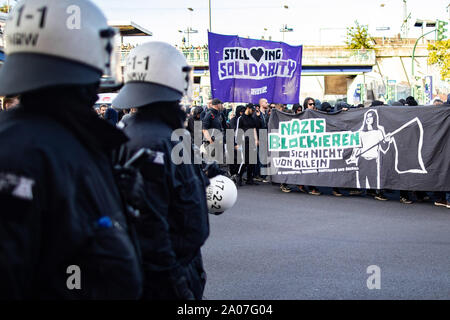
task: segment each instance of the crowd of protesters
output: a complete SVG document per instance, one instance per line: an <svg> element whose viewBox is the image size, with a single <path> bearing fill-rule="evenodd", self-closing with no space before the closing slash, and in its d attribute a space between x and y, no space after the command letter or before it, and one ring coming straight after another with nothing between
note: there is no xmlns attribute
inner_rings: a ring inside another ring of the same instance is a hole
<svg viewBox="0 0 450 320"><path fill-rule="evenodd" d="M334 106L327 102L323 102L308 96L302 104L293 104L290 109L287 104L270 103L265 99L260 99L258 104L251 103L238 105L234 108L225 108L223 102L218 99L209 100L206 106L183 106L187 116L186 127L194 141L194 124L196 120L201 122L203 136L201 141L203 145L211 145L214 141L214 133L210 135L208 130L216 130L224 134L226 129L231 129L238 133L238 128L245 132L250 129L254 131L256 145L259 149L259 129L267 129L270 116L273 109L288 113L298 114L307 109L317 110L331 114L342 112L357 108L364 108L364 104L350 105L343 101L337 101ZM228 166L227 171L239 188L242 184L253 185L270 182L270 176L261 175L262 164L259 158L259 152L257 152L257 161L254 165L249 159L251 143L248 135L244 136L235 135L235 146L234 163ZM107 121L120 127L136 109L117 110L105 104L95 108L98 115ZM384 201L388 200L385 193L390 193L392 190L385 190L348 188L344 189L350 195L361 195L365 194L377 200ZM408 192L410 191L400 190L400 203L411 204L414 198L419 202L427 201L431 199L427 192L419 191ZM319 188L311 185L307 186L301 185L291 186L283 183L279 185L281 191L287 193L297 190L302 193L318 196L322 194ZM372 101L368 107L381 106L418 106L417 100L410 96L405 99L401 99L397 101L391 101L387 104L379 100ZM435 205L450 208L450 193L434 193ZM7 109L13 107L19 103L19 96L4 98L3 109ZM446 101L437 98L433 101L433 105L450 105L450 93ZM333 187L332 194L337 197L341 197L345 194L339 188ZM239 152L245 157L238 163L237 157Z"/></svg>

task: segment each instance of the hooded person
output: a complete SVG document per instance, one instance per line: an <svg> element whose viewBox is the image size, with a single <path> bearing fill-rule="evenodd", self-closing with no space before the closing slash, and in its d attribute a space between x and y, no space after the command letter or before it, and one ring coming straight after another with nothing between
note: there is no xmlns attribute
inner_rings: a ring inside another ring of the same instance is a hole
<svg viewBox="0 0 450 320"><path fill-rule="evenodd" d="M321 104L322 104L320 100L319 99L315 99L316 108L319 110L321 110Z"/></svg>
<svg viewBox="0 0 450 320"><path fill-rule="evenodd" d="M192 112L192 115L188 118L187 129L189 132L191 136L191 140L193 144L194 143L195 127L195 122L199 123L201 129L201 121L200 116L203 110L201 107L197 106L196 108L195 106ZM201 132L197 133L200 134L200 133Z"/></svg>
<svg viewBox="0 0 450 320"><path fill-rule="evenodd" d="M237 175L237 185L242 187L242 178L244 173L247 172L247 179L246 184L251 185L258 185L258 183L254 181L254 171L255 163L252 161L257 159L251 159L252 155L257 155L257 147L259 143L258 135L257 134L258 122L253 115L255 111L255 107L251 102L245 106L245 112L238 118L235 133L235 142L241 152L241 156L242 162L239 167Z"/></svg>
<svg viewBox="0 0 450 320"><path fill-rule="evenodd" d="M321 111L326 112L328 113L332 111L332 108L331 104L327 102L323 102L321 105Z"/></svg>
<svg viewBox="0 0 450 320"><path fill-rule="evenodd" d="M157 156L143 164L140 170L143 176L146 192L145 198L146 206L140 208L140 219L136 229L141 245L144 273L144 299L160 299L169 300L202 299L206 276L202 263L201 248L209 235L209 223L206 190L208 181L199 166L183 162L176 164L171 151L182 142L174 142L171 138L173 131L182 128L186 116L180 105L180 101L184 95L188 95L192 84L191 68L182 53L167 43L154 41L142 44L131 51L126 61L125 74L125 84L113 102L116 108L137 108L137 112L131 117L123 129L130 140L121 151L122 161L126 161L140 148L150 148Z"/></svg>
<svg viewBox="0 0 450 320"><path fill-rule="evenodd" d="M237 122L238 118L244 114L246 107L243 105L238 105L235 110L235 115L230 121L230 127L235 130L237 126Z"/></svg>
<svg viewBox="0 0 450 320"><path fill-rule="evenodd" d="M107 20L98 7L88 0L80 0L75 3L82 12L88 12L79 28L67 29L67 8L74 5L72 0L26 0L17 3L6 25L6 60L0 72L0 95L21 95L20 105L10 111L0 114L0 142L3 147L0 152L0 200L2 204L0 219L0 299L139 299L142 291L142 279L141 264L130 218L126 214L120 191L116 183L110 152L128 139L122 132L98 117L92 106L98 98L97 92L102 74L110 72L113 53L114 30L108 27ZM21 41L20 35L30 35L29 41Z"/></svg>
<svg viewBox="0 0 450 320"><path fill-rule="evenodd" d="M384 104L383 102L378 100L374 100L374 102L373 100L370 106L371 107L379 106L383 106Z"/></svg>
<svg viewBox="0 0 450 320"><path fill-rule="evenodd" d="M410 96L408 96L405 101L408 106L418 106L418 104L416 100L415 101L414 97Z"/></svg>
<svg viewBox="0 0 450 320"><path fill-rule="evenodd" d="M104 119L108 122L113 125L115 125L117 124L119 120L118 118L119 116L117 111L112 108L108 108L105 112L105 114Z"/></svg>
<svg viewBox="0 0 450 320"><path fill-rule="evenodd" d="M302 111L302 107L301 105L297 103L298 104L294 104L292 108L294 114L301 113Z"/></svg>

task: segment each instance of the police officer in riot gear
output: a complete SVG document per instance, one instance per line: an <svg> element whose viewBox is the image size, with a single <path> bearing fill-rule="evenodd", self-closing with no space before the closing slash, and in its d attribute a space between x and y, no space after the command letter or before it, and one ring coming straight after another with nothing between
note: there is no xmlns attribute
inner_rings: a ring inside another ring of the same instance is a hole
<svg viewBox="0 0 450 320"><path fill-rule="evenodd" d="M142 250L144 273L144 299L162 299L167 300L190 299L201 299L206 280L200 249L209 235L209 222L206 195L208 180L201 170L201 166L185 163L176 165L172 162L171 155L173 149L178 143L171 140L172 131L183 127L186 115L181 109L180 100L190 89L192 80L191 69L182 53L167 43L161 42L151 42L141 45L131 51L127 59L125 73L125 85L112 103L118 108L137 108L137 112L129 118L123 129L130 139L122 151L125 160L143 147L148 148L158 154L154 159L143 164L141 170L145 183L147 208L140 208L141 217L137 228Z"/></svg>
<svg viewBox="0 0 450 320"><path fill-rule="evenodd" d="M22 95L19 107L0 114L0 272L0 299L138 299L142 292L142 272L137 240L125 211L113 172L110 152L128 139L122 132L98 117L92 107L97 99L97 92L102 74L111 69L114 31L109 28L103 13L89 0L25 0L17 4L6 26L6 61L0 72L0 95ZM82 20L78 25L76 12L82 12Z"/></svg>

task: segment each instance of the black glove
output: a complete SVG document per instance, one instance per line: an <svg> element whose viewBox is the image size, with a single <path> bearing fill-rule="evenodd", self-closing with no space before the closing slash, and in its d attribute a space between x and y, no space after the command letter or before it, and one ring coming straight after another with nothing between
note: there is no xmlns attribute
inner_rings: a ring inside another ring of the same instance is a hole
<svg viewBox="0 0 450 320"><path fill-rule="evenodd" d="M187 284L187 280L185 276L181 276L180 278L174 280L173 284L174 286L174 290L176 294L177 299L182 300L195 300L194 294L193 293L189 288Z"/></svg>
<svg viewBox="0 0 450 320"><path fill-rule="evenodd" d="M195 300L195 296L189 287L188 282L183 267L179 266L171 270L161 271L144 271L144 277L147 279L144 283L144 290L142 298L144 300Z"/></svg>

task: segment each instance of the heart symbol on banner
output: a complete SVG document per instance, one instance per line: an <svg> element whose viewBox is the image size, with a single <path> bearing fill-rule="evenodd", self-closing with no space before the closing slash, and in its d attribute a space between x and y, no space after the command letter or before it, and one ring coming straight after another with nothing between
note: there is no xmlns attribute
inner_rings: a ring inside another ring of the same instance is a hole
<svg viewBox="0 0 450 320"><path fill-rule="evenodd" d="M251 56L258 62L259 62L264 53L264 50L261 48L257 49L251 49L250 52Z"/></svg>

